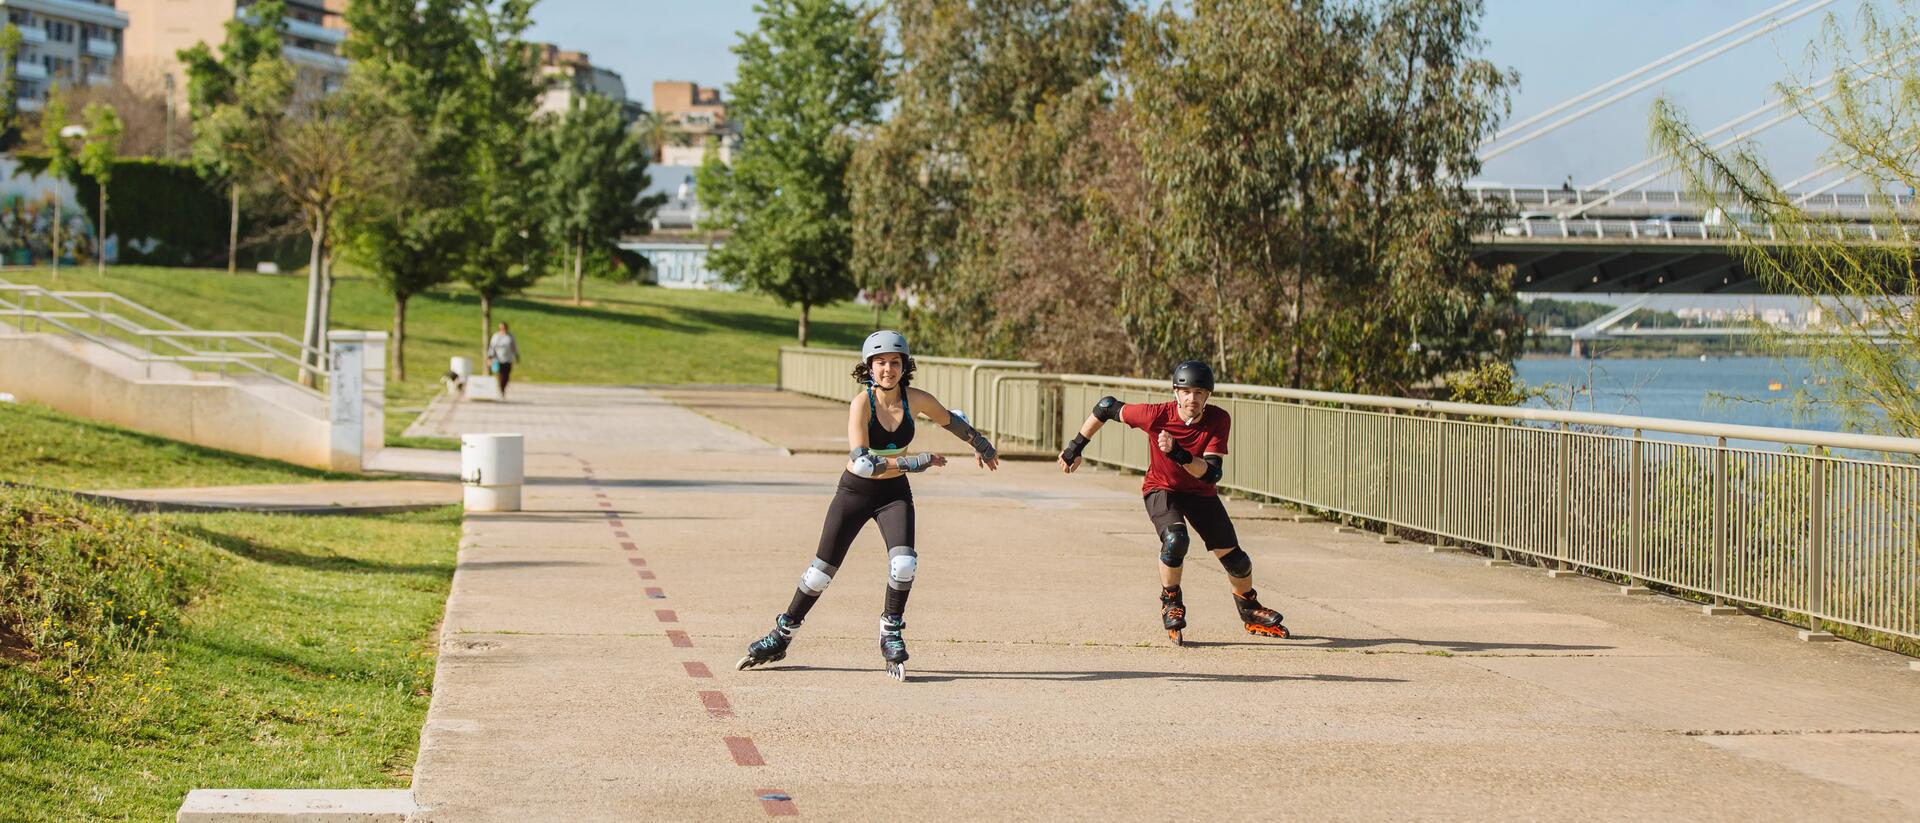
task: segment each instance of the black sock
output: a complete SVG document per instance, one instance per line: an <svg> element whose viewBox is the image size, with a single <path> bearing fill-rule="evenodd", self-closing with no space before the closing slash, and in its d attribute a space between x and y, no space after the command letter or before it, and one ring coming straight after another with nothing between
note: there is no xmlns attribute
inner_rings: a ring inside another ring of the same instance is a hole
<svg viewBox="0 0 1920 823"><path fill-rule="evenodd" d="M903 616L906 603L911 590L900 590L889 587L887 591L883 613L884 615Z"/></svg>

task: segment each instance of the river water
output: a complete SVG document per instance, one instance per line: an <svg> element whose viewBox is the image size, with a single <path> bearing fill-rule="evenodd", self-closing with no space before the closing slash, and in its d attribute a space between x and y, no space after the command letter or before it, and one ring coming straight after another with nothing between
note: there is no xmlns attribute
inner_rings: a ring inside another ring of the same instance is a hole
<svg viewBox="0 0 1920 823"><path fill-rule="evenodd" d="M1628 359L1529 359L1516 362L1517 375L1531 386L1554 384L1561 387L1549 400L1534 400L1527 405L1642 416L1788 428L1838 430L1836 422L1824 415L1795 414L1788 401L1802 388L1817 393L1819 388L1807 360L1758 357L1724 357L1703 361L1696 358ZM1575 389L1570 403L1565 386Z"/></svg>

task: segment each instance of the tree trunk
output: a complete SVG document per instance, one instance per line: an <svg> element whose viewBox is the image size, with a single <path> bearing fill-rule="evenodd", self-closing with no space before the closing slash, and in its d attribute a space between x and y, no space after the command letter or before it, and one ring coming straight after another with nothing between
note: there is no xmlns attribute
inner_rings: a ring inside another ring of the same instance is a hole
<svg viewBox="0 0 1920 823"><path fill-rule="evenodd" d="M810 303L802 301L801 306L801 310L798 327L798 331L799 345L803 347L808 346L809 333L809 327Z"/></svg>
<svg viewBox="0 0 1920 823"><path fill-rule="evenodd" d="M483 319L482 350L484 359L488 349L493 326L491 318L493 308L491 295L481 291L480 297Z"/></svg>
<svg viewBox="0 0 1920 823"><path fill-rule="evenodd" d="M312 246L310 252L308 289L302 338L303 349L301 357L303 368L299 380L303 386L312 387L316 384L315 371L319 365L317 334L318 315L321 299L321 279L323 275L322 250L325 244L326 224L324 220L316 222L311 231Z"/></svg>
<svg viewBox="0 0 1920 823"><path fill-rule="evenodd" d="M107 187L103 184L100 191L99 216L96 227L96 248L97 274L104 278L106 223L106 218L108 194Z"/></svg>
<svg viewBox="0 0 1920 823"><path fill-rule="evenodd" d="M54 194L54 219L52 227L52 244L51 248L52 266L52 277L58 280L61 254L60 244L61 224L62 220L61 213L61 205L59 193L56 187Z"/></svg>
<svg viewBox="0 0 1920 823"><path fill-rule="evenodd" d="M233 183L230 187L230 219L227 270L230 275L235 274L237 270L237 243L240 197L238 183Z"/></svg>
<svg viewBox="0 0 1920 823"><path fill-rule="evenodd" d="M573 303L577 306L583 303L583 259L584 255L583 244L576 243L573 249Z"/></svg>
<svg viewBox="0 0 1920 823"><path fill-rule="evenodd" d="M393 323L391 370L397 383L406 381L404 353L406 337L406 311L409 295L396 294Z"/></svg>
<svg viewBox="0 0 1920 823"><path fill-rule="evenodd" d="M331 297L335 279L332 274L333 251L330 247L321 255L322 269L320 306L318 313L318 330L317 335L319 343L316 347L325 350L327 346L326 336L331 326Z"/></svg>

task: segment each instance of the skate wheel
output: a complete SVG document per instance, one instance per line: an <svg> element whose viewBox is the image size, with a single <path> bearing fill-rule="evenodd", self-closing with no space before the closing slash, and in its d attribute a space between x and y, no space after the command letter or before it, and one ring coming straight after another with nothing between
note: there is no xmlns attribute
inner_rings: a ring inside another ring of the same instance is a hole
<svg viewBox="0 0 1920 823"><path fill-rule="evenodd" d="M754 664L751 656L745 656L738 661L736 665L736 670L743 671L751 668Z"/></svg>
<svg viewBox="0 0 1920 823"><path fill-rule="evenodd" d="M885 669L888 676L897 681L905 682L906 678L906 672L904 667L904 663L887 663Z"/></svg>
<svg viewBox="0 0 1920 823"><path fill-rule="evenodd" d="M1184 630L1177 630L1168 630L1168 634L1171 640L1176 647L1184 647Z"/></svg>

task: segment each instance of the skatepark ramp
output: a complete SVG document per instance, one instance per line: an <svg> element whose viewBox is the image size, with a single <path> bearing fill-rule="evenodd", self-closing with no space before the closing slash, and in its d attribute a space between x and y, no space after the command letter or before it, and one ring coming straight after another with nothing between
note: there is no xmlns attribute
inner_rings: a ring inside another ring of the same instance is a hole
<svg viewBox="0 0 1920 823"><path fill-rule="evenodd" d="M384 443L384 333L330 332L328 351L309 351L298 341L276 332L199 330L112 292L58 290L0 281L0 390L65 412L195 444L341 471L359 471L365 457Z"/></svg>
<svg viewBox="0 0 1920 823"><path fill-rule="evenodd" d="M1400 535L1484 549L1497 564L1523 559L1557 574L1580 573L1619 582L1625 594L1648 594L1653 588L1698 602L1709 615L1748 607L1801 623L1805 640L1830 640L1836 635L1909 645L1920 637L1920 439L1879 436L1222 384L1211 400L1235 421L1221 489L1251 498L1285 503ZM995 374L973 401L986 410L980 427L999 442L1056 451L1105 394L1129 403L1171 400L1165 381L1024 372ZM840 400L853 388L845 376L858 352L787 348L782 353L782 389ZM1141 438L1098 437L1083 452L1089 462L1144 471L1149 457Z"/></svg>

